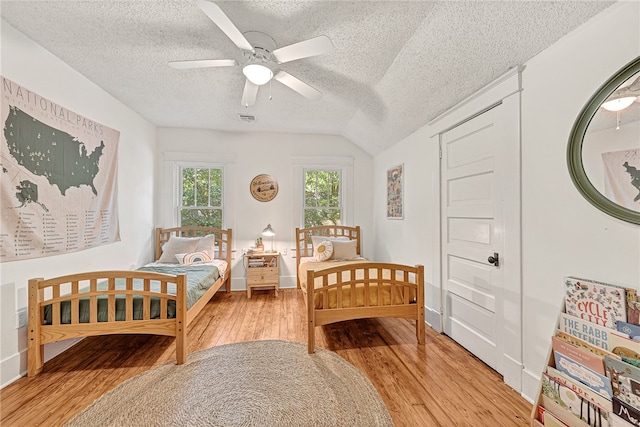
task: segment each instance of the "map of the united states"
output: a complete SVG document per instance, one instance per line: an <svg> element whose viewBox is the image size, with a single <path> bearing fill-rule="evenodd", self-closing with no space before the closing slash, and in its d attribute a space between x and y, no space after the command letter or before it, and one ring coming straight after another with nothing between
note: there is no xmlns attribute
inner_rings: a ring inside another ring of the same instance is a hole
<svg viewBox="0 0 640 427"><path fill-rule="evenodd" d="M85 185L90 187L95 195L98 194L93 182L99 171L99 162L105 146L104 141L89 154L84 143L80 141L75 137L43 123L16 107L10 105L10 111L5 121L4 128L4 135L7 142L9 153L14 157L18 164L34 174L45 177L51 185L56 185L63 196L69 188Z"/></svg>

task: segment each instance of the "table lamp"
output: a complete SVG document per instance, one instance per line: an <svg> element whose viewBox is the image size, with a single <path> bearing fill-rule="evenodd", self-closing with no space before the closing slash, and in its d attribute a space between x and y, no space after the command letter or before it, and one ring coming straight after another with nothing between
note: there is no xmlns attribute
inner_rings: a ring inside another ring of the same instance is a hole
<svg viewBox="0 0 640 427"><path fill-rule="evenodd" d="M274 252L274 246L273 248L275 232L269 223L266 228L263 229L262 235L264 236L271 237L271 252Z"/></svg>

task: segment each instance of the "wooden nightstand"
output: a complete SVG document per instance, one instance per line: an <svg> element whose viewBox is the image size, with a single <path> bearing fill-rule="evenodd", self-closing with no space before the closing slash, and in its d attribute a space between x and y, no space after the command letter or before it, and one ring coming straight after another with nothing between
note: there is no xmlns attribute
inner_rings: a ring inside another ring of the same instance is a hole
<svg viewBox="0 0 640 427"><path fill-rule="evenodd" d="M265 252L256 254L245 254L246 279L247 297L251 299L251 292L252 288L268 288L273 287L277 297L279 286L279 272L280 252Z"/></svg>

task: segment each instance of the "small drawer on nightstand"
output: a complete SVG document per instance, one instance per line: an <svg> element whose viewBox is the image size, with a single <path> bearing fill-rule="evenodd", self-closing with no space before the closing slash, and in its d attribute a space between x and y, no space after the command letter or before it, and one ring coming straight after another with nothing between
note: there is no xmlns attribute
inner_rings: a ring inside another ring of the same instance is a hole
<svg viewBox="0 0 640 427"><path fill-rule="evenodd" d="M265 267L263 268L249 268L247 272L247 284L250 285L266 283L278 283L278 268Z"/></svg>

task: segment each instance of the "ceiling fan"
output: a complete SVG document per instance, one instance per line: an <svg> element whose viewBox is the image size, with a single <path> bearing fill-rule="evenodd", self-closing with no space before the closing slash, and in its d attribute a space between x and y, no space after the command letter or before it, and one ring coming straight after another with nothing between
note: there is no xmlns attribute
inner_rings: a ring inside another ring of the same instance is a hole
<svg viewBox="0 0 640 427"><path fill-rule="evenodd" d="M219 6L209 1L203 0L197 0L197 4L210 19L223 31L236 46L242 50L246 61L243 65L243 73L246 78L241 104L247 107L255 104L259 86L263 85L274 79L307 98L311 100L321 99L322 93L306 83L286 72L278 69L278 65L296 60L318 55L329 53L333 50L333 44L327 36L320 36L286 46L278 48L275 41L268 35L257 31L252 31L241 33ZM170 67L180 69L238 66L238 61L231 59L206 59L202 60L182 60L169 62Z"/></svg>
<svg viewBox="0 0 640 427"><path fill-rule="evenodd" d="M632 105L640 96L640 75L633 82L627 85L623 84L623 86L618 89L609 96L602 105L605 110L616 112L621 111ZM627 82L634 78L636 76L632 76Z"/></svg>

